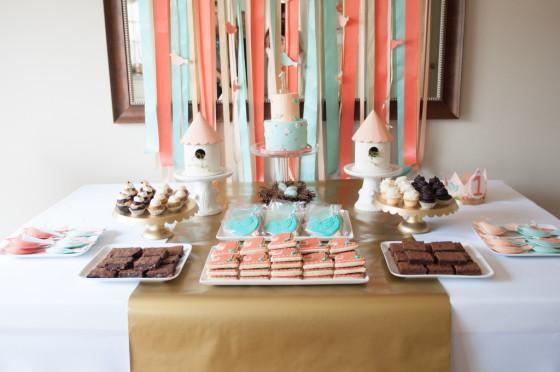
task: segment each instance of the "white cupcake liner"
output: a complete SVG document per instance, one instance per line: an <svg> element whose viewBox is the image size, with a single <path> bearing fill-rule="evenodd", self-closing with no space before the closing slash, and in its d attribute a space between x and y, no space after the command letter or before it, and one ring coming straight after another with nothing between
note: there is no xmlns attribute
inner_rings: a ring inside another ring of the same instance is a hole
<svg viewBox="0 0 560 372"><path fill-rule="evenodd" d="M421 209L431 209L435 207L436 203L437 202L426 202L420 201Z"/></svg>
<svg viewBox="0 0 560 372"><path fill-rule="evenodd" d="M145 213L146 209L146 208L139 209L135 209L129 208L131 214L135 216L140 216Z"/></svg>

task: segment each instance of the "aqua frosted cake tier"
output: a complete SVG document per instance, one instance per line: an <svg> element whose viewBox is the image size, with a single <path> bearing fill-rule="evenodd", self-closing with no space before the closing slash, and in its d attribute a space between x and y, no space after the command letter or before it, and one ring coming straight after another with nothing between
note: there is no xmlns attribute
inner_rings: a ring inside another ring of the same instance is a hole
<svg viewBox="0 0 560 372"><path fill-rule="evenodd" d="M292 151L304 149L307 147L307 121L299 118L298 120L281 122L279 121L265 120L264 125L264 133L266 149L272 151Z"/></svg>

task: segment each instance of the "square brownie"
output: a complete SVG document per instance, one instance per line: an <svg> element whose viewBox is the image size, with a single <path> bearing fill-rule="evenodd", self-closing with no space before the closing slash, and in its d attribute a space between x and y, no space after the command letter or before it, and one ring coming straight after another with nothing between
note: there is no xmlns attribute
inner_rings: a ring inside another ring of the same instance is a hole
<svg viewBox="0 0 560 372"><path fill-rule="evenodd" d="M411 264L407 262L400 262L397 264L400 275L401 274L426 274L427 270L425 266L421 265L413 264Z"/></svg>
<svg viewBox="0 0 560 372"><path fill-rule="evenodd" d="M428 273L429 274L438 274L449 275L453 275L456 273L451 265L430 264L426 265Z"/></svg>
<svg viewBox="0 0 560 372"><path fill-rule="evenodd" d="M167 250L169 256L173 256L176 255L180 257L184 256L183 255L183 246L179 245L180 246L166 247L166 251Z"/></svg>
<svg viewBox="0 0 560 372"><path fill-rule="evenodd" d="M437 252L433 254L435 256L438 263L444 265L461 265L467 263L467 260L463 252Z"/></svg>
<svg viewBox="0 0 560 372"><path fill-rule="evenodd" d="M406 251L412 250L417 251L421 251L426 252L427 250L425 245L424 242L420 241L403 241L403 249Z"/></svg>
<svg viewBox="0 0 560 372"><path fill-rule="evenodd" d="M133 258L131 257L125 257L121 258L110 258L105 265L106 270L113 270L118 271L127 269L131 267L132 266Z"/></svg>
<svg viewBox="0 0 560 372"><path fill-rule="evenodd" d="M142 254L142 249L140 248L114 248L109 252L108 257L120 258L133 257L134 259L139 258Z"/></svg>
<svg viewBox="0 0 560 372"><path fill-rule="evenodd" d="M394 256L393 254L393 258L395 262L395 263L402 262L406 262L409 260L404 252L395 252Z"/></svg>
<svg viewBox="0 0 560 372"><path fill-rule="evenodd" d="M143 257L150 256L156 256L162 259L162 260L166 258L169 254L166 248L144 248L143 251Z"/></svg>
<svg viewBox="0 0 560 372"><path fill-rule="evenodd" d="M455 248L456 251L465 252L465 250L461 243L457 242L452 243L454 244Z"/></svg>
<svg viewBox="0 0 560 372"><path fill-rule="evenodd" d="M462 265L454 265L455 271L457 275L482 275L481 269L478 264L474 262L472 262Z"/></svg>
<svg viewBox="0 0 560 372"><path fill-rule="evenodd" d="M107 256L95 267L98 268L105 268L105 265L112 259L108 256Z"/></svg>
<svg viewBox="0 0 560 372"><path fill-rule="evenodd" d="M180 255L171 255L169 256L163 260L162 260L161 264L163 265L167 264L171 264L176 265L178 262L180 257L178 256Z"/></svg>
<svg viewBox="0 0 560 372"><path fill-rule="evenodd" d="M108 270L104 268L95 268L89 272L87 276L87 278L112 278L116 277L117 272L112 270Z"/></svg>
<svg viewBox="0 0 560 372"><path fill-rule="evenodd" d="M456 251L455 245L450 241L445 241L441 242L431 242L432 250L435 254L437 252L450 251Z"/></svg>
<svg viewBox="0 0 560 372"><path fill-rule="evenodd" d="M142 256L142 257L135 261L134 264L134 269L139 270L152 270L156 269L160 266L162 259L158 256Z"/></svg>
<svg viewBox="0 0 560 372"><path fill-rule="evenodd" d="M121 271L118 273L118 277L123 278L140 278L144 276L144 270L128 269L126 270Z"/></svg>
<svg viewBox="0 0 560 372"><path fill-rule="evenodd" d="M392 255L394 255L395 252L402 252L404 251L402 243L391 243L389 247L389 250Z"/></svg>
<svg viewBox="0 0 560 372"><path fill-rule="evenodd" d="M169 264L160 267L154 270L151 270L146 273L146 277L157 278L162 278L169 277L173 276L173 275L175 271L175 265Z"/></svg>
<svg viewBox="0 0 560 372"><path fill-rule="evenodd" d="M434 263L434 259L432 255L431 254L427 252L413 251L405 251L405 255L407 256L408 260L411 264L419 264L424 265Z"/></svg>

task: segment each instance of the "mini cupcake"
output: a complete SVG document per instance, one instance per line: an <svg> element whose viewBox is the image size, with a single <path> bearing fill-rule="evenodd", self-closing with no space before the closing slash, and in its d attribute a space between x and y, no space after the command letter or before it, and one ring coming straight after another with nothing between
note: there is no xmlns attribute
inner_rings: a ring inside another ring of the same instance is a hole
<svg viewBox="0 0 560 372"><path fill-rule="evenodd" d="M156 199L152 199L150 203L149 202L148 210L151 215L160 215L165 209L165 205L160 202L160 201Z"/></svg>
<svg viewBox="0 0 560 372"><path fill-rule="evenodd" d="M137 194L137 191L132 183L133 182L128 181L125 185L124 190L128 192L129 192L133 199Z"/></svg>
<svg viewBox="0 0 560 372"><path fill-rule="evenodd" d="M145 191L140 191L137 196L137 197L141 197L143 201L146 206L148 205L150 201L150 197L149 197L147 192Z"/></svg>
<svg viewBox="0 0 560 372"><path fill-rule="evenodd" d="M437 201L438 204L443 205L449 205L451 202L451 197L448 192L446 188L442 185L443 186L437 189L435 194Z"/></svg>
<svg viewBox="0 0 560 372"><path fill-rule="evenodd" d="M181 185L177 187L174 192L174 195L178 195L176 194L181 191L185 193L188 199L189 193L185 186L183 185Z"/></svg>
<svg viewBox="0 0 560 372"><path fill-rule="evenodd" d="M401 198L401 195L397 187L392 187L388 189L387 188L386 194L385 192L387 203L390 205L396 205L400 202Z"/></svg>
<svg viewBox="0 0 560 372"><path fill-rule="evenodd" d="M425 177L421 176L422 175L417 175L414 180L415 182L420 183L426 183Z"/></svg>
<svg viewBox="0 0 560 372"><path fill-rule="evenodd" d="M386 178L382 180L380 185L393 186L395 185L395 183L392 179L388 178Z"/></svg>
<svg viewBox="0 0 560 372"><path fill-rule="evenodd" d="M152 186L148 184L149 185L144 185L141 187L141 191L143 191L147 193L149 199L151 200L153 197L155 192Z"/></svg>
<svg viewBox="0 0 560 372"><path fill-rule="evenodd" d="M386 199L386 194L387 190L395 186L391 185L385 184L382 183L380 186L380 191L382 198Z"/></svg>
<svg viewBox="0 0 560 372"><path fill-rule="evenodd" d="M407 191L412 190L414 190L414 188L408 181L404 182L405 181L398 183L398 188L400 193L403 194Z"/></svg>
<svg viewBox="0 0 560 372"><path fill-rule="evenodd" d="M168 198L164 191L160 191L156 192L153 198L153 200L159 200L163 205L167 204L168 200Z"/></svg>
<svg viewBox="0 0 560 372"><path fill-rule="evenodd" d="M159 190L160 191L165 192L166 196L169 197L173 194L173 191L171 187L166 183L164 183Z"/></svg>
<svg viewBox="0 0 560 372"><path fill-rule="evenodd" d="M419 198L419 194L416 190L412 189L407 191L403 194L403 199L405 207L413 208L417 206Z"/></svg>
<svg viewBox="0 0 560 372"><path fill-rule="evenodd" d="M409 183L408 177L406 176L400 176L395 179L395 184L398 184L402 182L405 182Z"/></svg>
<svg viewBox="0 0 560 372"><path fill-rule="evenodd" d="M130 207L129 208L130 212L135 216L140 216L144 213L146 209L146 205L145 205L143 200L144 199L139 196L135 196L137 197L134 197L133 201Z"/></svg>
<svg viewBox="0 0 560 372"><path fill-rule="evenodd" d="M177 198L184 204L187 202L188 197L186 193L184 191L180 190L181 191L176 192L174 196Z"/></svg>
<svg viewBox="0 0 560 372"><path fill-rule="evenodd" d="M183 205L183 204L180 200L180 199L175 196L170 196L167 203L167 207L170 212L175 212L179 210Z"/></svg>
<svg viewBox="0 0 560 372"><path fill-rule="evenodd" d="M116 206L120 213L127 214L129 213L129 208L132 203L132 201L130 197L127 193L122 192L118 195L117 199Z"/></svg>
<svg viewBox="0 0 560 372"><path fill-rule="evenodd" d="M433 193L429 190L427 190L423 189L420 195L419 200L422 209L432 209L436 204L436 198Z"/></svg>

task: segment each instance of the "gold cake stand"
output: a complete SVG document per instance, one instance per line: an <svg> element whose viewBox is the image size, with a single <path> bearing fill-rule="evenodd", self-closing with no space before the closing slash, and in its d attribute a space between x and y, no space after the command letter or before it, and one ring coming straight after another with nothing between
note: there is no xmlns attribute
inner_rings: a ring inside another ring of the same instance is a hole
<svg viewBox="0 0 560 372"><path fill-rule="evenodd" d="M422 234L430 231L430 226L427 222L423 221L423 217L432 217L437 216L439 217L455 213L459 208L457 202L452 198L449 205L437 205L431 209L421 209L419 204L413 208L405 207L402 200L395 206L387 204L385 199L379 194L377 194L374 201L374 205L381 210L393 214L397 214L401 216L408 216L405 220L399 223L398 230L404 233L411 234Z"/></svg>
<svg viewBox="0 0 560 372"><path fill-rule="evenodd" d="M113 216L117 221L126 223L132 225L149 225L142 234L145 239L158 240L172 237L174 233L171 229L165 226L166 223L171 224L175 222L180 222L193 216L199 210L194 200L189 198L186 204L182 208L177 211L173 212L166 210L161 214L157 216L152 215L147 211L140 216L134 216L131 214L123 214L115 207L113 212Z"/></svg>

